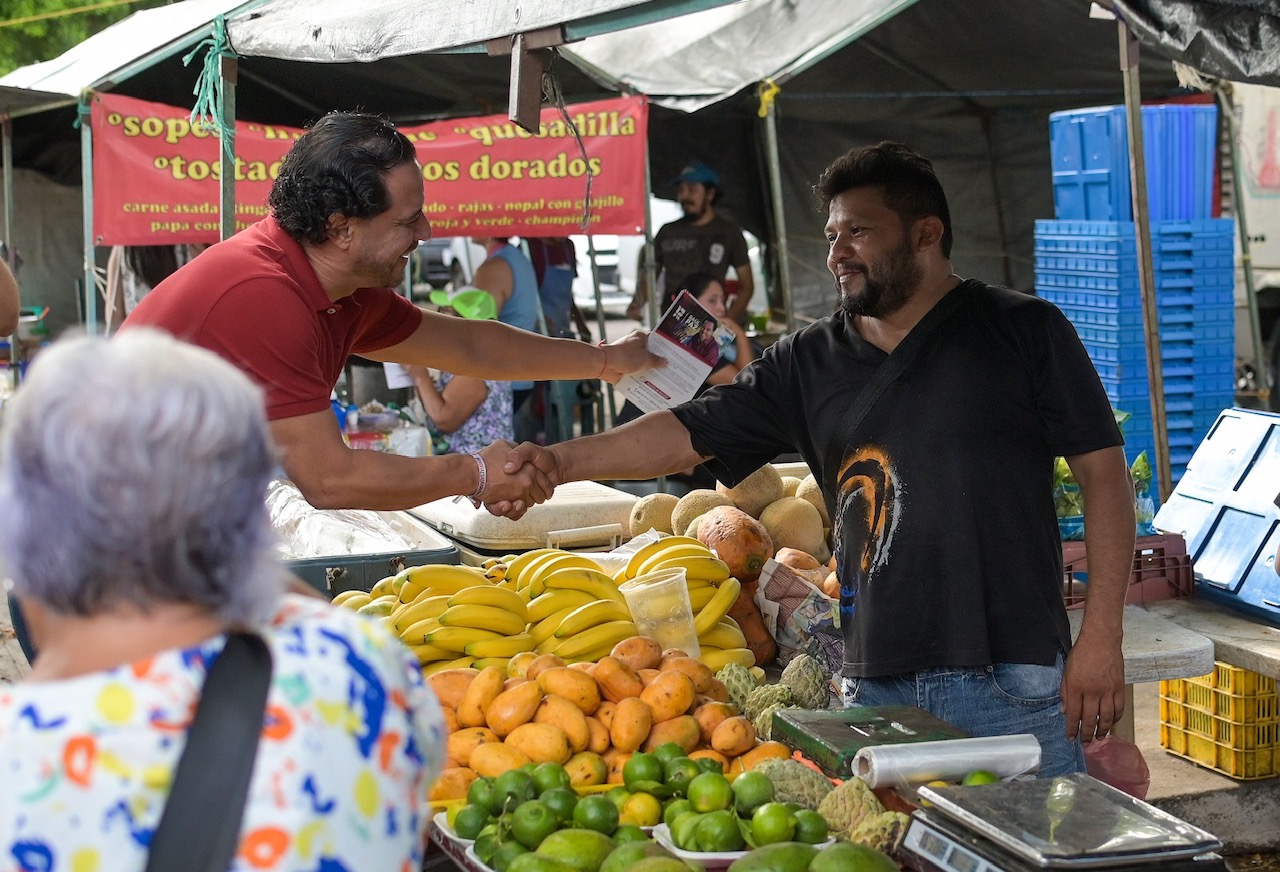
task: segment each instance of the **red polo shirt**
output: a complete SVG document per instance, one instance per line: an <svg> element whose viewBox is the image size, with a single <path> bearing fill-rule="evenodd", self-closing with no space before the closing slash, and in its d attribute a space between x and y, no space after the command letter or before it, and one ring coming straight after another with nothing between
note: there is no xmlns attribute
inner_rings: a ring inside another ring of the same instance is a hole
<svg viewBox="0 0 1280 872"><path fill-rule="evenodd" d="M267 417L272 420L315 413L329 408L331 392L350 354L375 351L395 345L410 337L422 320L418 308L388 288L363 288L337 302L330 301L303 250L270 216L227 240L210 247L147 294L124 322L123 329L138 326L155 327L214 352L241 368L265 391Z"/></svg>

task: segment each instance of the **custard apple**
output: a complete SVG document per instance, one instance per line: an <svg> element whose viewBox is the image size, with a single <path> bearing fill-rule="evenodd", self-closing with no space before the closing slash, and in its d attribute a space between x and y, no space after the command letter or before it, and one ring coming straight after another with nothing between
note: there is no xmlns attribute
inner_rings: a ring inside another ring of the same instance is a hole
<svg viewBox="0 0 1280 872"><path fill-rule="evenodd" d="M850 841L852 833L864 819L884 812L885 808L864 781L854 775L826 795L817 810L826 821L831 834Z"/></svg>
<svg viewBox="0 0 1280 872"><path fill-rule="evenodd" d="M877 814L867 816L855 827L850 836L850 841L887 853L893 853L905 835L910 819L907 815L896 811L885 811Z"/></svg>
<svg viewBox="0 0 1280 872"><path fill-rule="evenodd" d="M758 737L765 742L771 740L773 720L773 714L777 711L795 707L779 702L770 705L763 709L760 713L752 722Z"/></svg>
<svg viewBox="0 0 1280 872"><path fill-rule="evenodd" d="M773 759L762 760L751 770L763 772L775 786L775 800L779 802L796 802L808 809L817 810L823 800L833 789L830 780L815 770L794 759Z"/></svg>
<svg viewBox="0 0 1280 872"><path fill-rule="evenodd" d="M743 712L747 697L759 686L755 678L747 668L738 663L729 663L716 673L716 678L722 682L728 691L732 703L739 711Z"/></svg>
<svg viewBox="0 0 1280 872"><path fill-rule="evenodd" d="M829 679L821 662L807 654L801 653L794 657L782 672L780 683L790 688L797 704L805 709L827 709L830 702L830 692Z"/></svg>
<svg viewBox="0 0 1280 872"><path fill-rule="evenodd" d="M766 685L755 689L749 694L741 711L750 720L754 721L765 708L780 703L789 707L796 703L791 688L780 685Z"/></svg>

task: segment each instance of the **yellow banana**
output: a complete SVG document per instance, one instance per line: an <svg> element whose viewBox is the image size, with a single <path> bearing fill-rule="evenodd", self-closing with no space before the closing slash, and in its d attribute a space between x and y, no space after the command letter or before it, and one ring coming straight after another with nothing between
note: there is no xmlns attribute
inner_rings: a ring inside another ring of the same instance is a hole
<svg viewBox="0 0 1280 872"><path fill-rule="evenodd" d="M448 601L450 606L469 605L487 606L506 610L518 616L522 622L528 623L528 612L526 603L520 595L513 591L494 586L467 588L453 595Z"/></svg>
<svg viewBox="0 0 1280 872"><path fill-rule="evenodd" d="M563 658L567 664L579 662L598 662L605 657L610 655L614 645L605 645L598 648L585 652L577 657L567 658Z"/></svg>
<svg viewBox="0 0 1280 872"><path fill-rule="evenodd" d="M507 569L506 574L508 578L515 578L518 585L524 586L525 582L523 578L526 569L535 561L559 551L559 549L547 548L538 548L523 553L506 562Z"/></svg>
<svg viewBox="0 0 1280 872"><path fill-rule="evenodd" d="M524 632L527 624L523 617L505 609L490 606L466 604L449 606L439 617L440 625L447 627L474 628L490 631L503 636L513 635Z"/></svg>
<svg viewBox="0 0 1280 872"><path fill-rule="evenodd" d="M456 653L445 649L437 647L427 644L408 646L410 650L418 660L420 664L424 664L443 659L456 659Z"/></svg>
<svg viewBox="0 0 1280 872"><path fill-rule="evenodd" d="M448 626L441 626L425 635L425 643L459 653L464 652L467 645L483 639L499 639L504 637L501 633L470 627Z"/></svg>
<svg viewBox="0 0 1280 872"><path fill-rule="evenodd" d="M487 579L495 584L502 581L506 578L506 568L504 564L499 564L484 569L484 575Z"/></svg>
<svg viewBox="0 0 1280 872"><path fill-rule="evenodd" d="M582 591L566 589L549 590L528 603L527 616L530 623L537 623L557 612L569 607L575 608L597 600L591 595Z"/></svg>
<svg viewBox="0 0 1280 872"><path fill-rule="evenodd" d="M696 635L700 636L711 629L725 616L736 601L741 588L739 581L731 577L717 587L715 594L705 607L697 613L694 623Z"/></svg>
<svg viewBox="0 0 1280 872"><path fill-rule="evenodd" d="M530 578L527 587L532 598L541 595L547 588L547 579L554 573L567 570L580 570L600 573L599 565L595 561L576 553L563 552L541 561L528 571Z"/></svg>
<svg viewBox="0 0 1280 872"><path fill-rule="evenodd" d="M405 579L399 575L395 575L382 578L372 586L370 593L371 597L375 599L387 595L397 595L403 584Z"/></svg>
<svg viewBox="0 0 1280 872"><path fill-rule="evenodd" d="M589 594L596 599L610 599L620 602L626 602L617 586L609 576L598 569L573 568L556 571L545 577L546 587L551 590L578 590Z"/></svg>
<svg viewBox="0 0 1280 872"><path fill-rule="evenodd" d="M430 564L405 569L405 581L428 589L432 592L425 595L452 594L465 588L479 584L488 584L480 571L472 567L448 564Z"/></svg>
<svg viewBox="0 0 1280 872"><path fill-rule="evenodd" d="M469 668L473 666L475 658L470 656L465 656L452 660L441 660L422 666L421 671L424 677L428 677L437 672L449 669L462 668Z"/></svg>
<svg viewBox="0 0 1280 872"><path fill-rule="evenodd" d="M428 634L440 628L438 618L425 618L410 625L405 629L399 632L400 639L406 644L412 646L427 644L426 638Z"/></svg>
<svg viewBox="0 0 1280 872"><path fill-rule="evenodd" d="M506 564L501 558L492 556L486 558L481 561L480 566L483 569L487 570L501 564Z"/></svg>
<svg viewBox="0 0 1280 872"><path fill-rule="evenodd" d="M669 536L647 544L638 549L630 558L625 570L627 578L634 578L639 574L638 570L643 563L655 554L668 548L681 544L701 546L706 551L706 546L695 538L683 536Z"/></svg>
<svg viewBox="0 0 1280 872"><path fill-rule="evenodd" d="M561 609L532 626L530 632L537 647L544 642L555 637L555 631L564 618L579 606L571 605Z"/></svg>
<svg viewBox="0 0 1280 872"><path fill-rule="evenodd" d="M476 658L470 665L471 669L480 670L492 666L498 667L506 674L510 658L502 657L491 657L489 658Z"/></svg>
<svg viewBox="0 0 1280 872"><path fill-rule="evenodd" d="M718 671L730 663L737 663L747 668L752 668L755 664L754 654L747 648L720 649L709 647L703 647L698 659L704 664L714 671Z"/></svg>
<svg viewBox="0 0 1280 872"><path fill-rule="evenodd" d="M608 621L631 621L632 617L626 605L613 600L597 600L578 607L563 619L554 634L558 638L565 639Z"/></svg>
<svg viewBox="0 0 1280 872"><path fill-rule="evenodd" d="M526 632L493 640L478 640L467 645L464 650L466 654L482 658L509 658L519 653L532 650L534 646L533 638L530 633Z"/></svg>
<svg viewBox="0 0 1280 872"><path fill-rule="evenodd" d="M713 556L707 547L701 543L693 545L682 542L656 552L640 564L637 575L643 575L655 571L661 564L688 558L704 558Z"/></svg>
<svg viewBox="0 0 1280 872"><path fill-rule="evenodd" d="M746 641L743 633L739 628L721 621L712 627L712 629L699 636L698 640L700 645L715 648L725 649L746 647Z"/></svg>
<svg viewBox="0 0 1280 872"><path fill-rule="evenodd" d="M424 597L392 613L392 624L397 632L404 630L419 621L429 618L438 618L447 608L450 597L446 594L428 597Z"/></svg>
<svg viewBox="0 0 1280 872"><path fill-rule="evenodd" d="M515 579L510 577L505 577L500 581L496 582L495 586L515 592L520 593ZM522 601L524 598L522 594Z"/></svg>
<svg viewBox="0 0 1280 872"><path fill-rule="evenodd" d="M716 587L707 583L706 585L690 585L689 590L690 601L693 612L696 614L702 610L714 597L716 593Z"/></svg>
<svg viewBox="0 0 1280 872"><path fill-rule="evenodd" d="M412 603L420 596L427 592L427 588L414 582L406 580L400 587L397 595L401 603Z"/></svg>
<svg viewBox="0 0 1280 872"><path fill-rule="evenodd" d="M536 654L553 653L558 646L565 641L557 638L552 635L545 639L536 646L534 650Z"/></svg>
<svg viewBox="0 0 1280 872"><path fill-rule="evenodd" d="M684 568L687 581L704 581L718 584L729 578L731 574L728 564L704 550L705 554L666 557L649 566L645 573L672 568Z"/></svg>
<svg viewBox="0 0 1280 872"><path fill-rule="evenodd" d="M749 670L756 681L758 685L764 685L767 679L767 675L761 666L750 666Z"/></svg>
<svg viewBox="0 0 1280 872"><path fill-rule="evenodd" d="M553 650L561 658L581 658L583 654L605 647L612 648L617 642L638 634L633 621L616 620L597 625L568 639L563 640Z"/></svg>
<svg viewBox="0 0 1280 872"><path fill-rule="evenodd" d="M353 589L344 591L336 595L331 601L332 605L339 606L354 610L372 601L372 597L367 593L363 591Z"/></svg>

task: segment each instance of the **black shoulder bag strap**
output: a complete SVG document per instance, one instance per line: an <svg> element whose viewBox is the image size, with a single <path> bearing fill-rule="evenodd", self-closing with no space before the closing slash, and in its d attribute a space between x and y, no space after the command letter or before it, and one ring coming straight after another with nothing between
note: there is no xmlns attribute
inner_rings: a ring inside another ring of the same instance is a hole
<svg viewBox="0 0 1280 872"><path fill-rule="evenodd" d="M958 307L964 295L958 286L943 297L921 319L887 357L847 409L842 425L836 432L844 434L844 438L832 442L827 449L824 472L825 484L832 501L828 506L829 511L837 504L839 469L848 446L852 444L858 428L889 386L911 365L920 350ZM833 514L832 523L838 522Z"/></svg>
<svg viewBox="0 0 1280 872"><path fill-rule="evenodd" d="M271 654L262 637L253 634L231 633L221 653L209 669L184 748L176 768L168 801L152 838L146 872L226 872L231 865L238 845L241 823L262 727L272 670Z"/></svg>

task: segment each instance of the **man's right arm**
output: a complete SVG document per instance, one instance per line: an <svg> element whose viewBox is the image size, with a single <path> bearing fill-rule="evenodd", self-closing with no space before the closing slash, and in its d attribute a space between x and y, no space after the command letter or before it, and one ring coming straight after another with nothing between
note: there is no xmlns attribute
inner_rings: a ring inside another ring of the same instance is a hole
<svg viewBox="0 0 1280 872"><path fill-rule="evenodd" d="M310 503L320 509L352 507L379 510L401 510L450 496L472 494L479 483L478 465L469 455L453 454L422 458L405 457L368 450L351 449L343 442L331 410L316 413L277 419L270 423L272 437L282 454L282 464L289 477ZM489 482L481 498L491 502L502 500L527 508L534 503L547 500L552 487L541 473L531 466L508 477L501 472L509 445L499 442L479 452L486 464Z"/></svg>
<svg viewBox="0 0 1280 872"><path fill-rule="evenodd" d="M525 443L512 450L505 468L508 473L515 473L526 462L541 470L554 485L583 480L636 480L679 471L708 460L693 448L689 432L670 410L648 413L637 420L596 435L582 437L543 448L532 443Z"/></svg>

